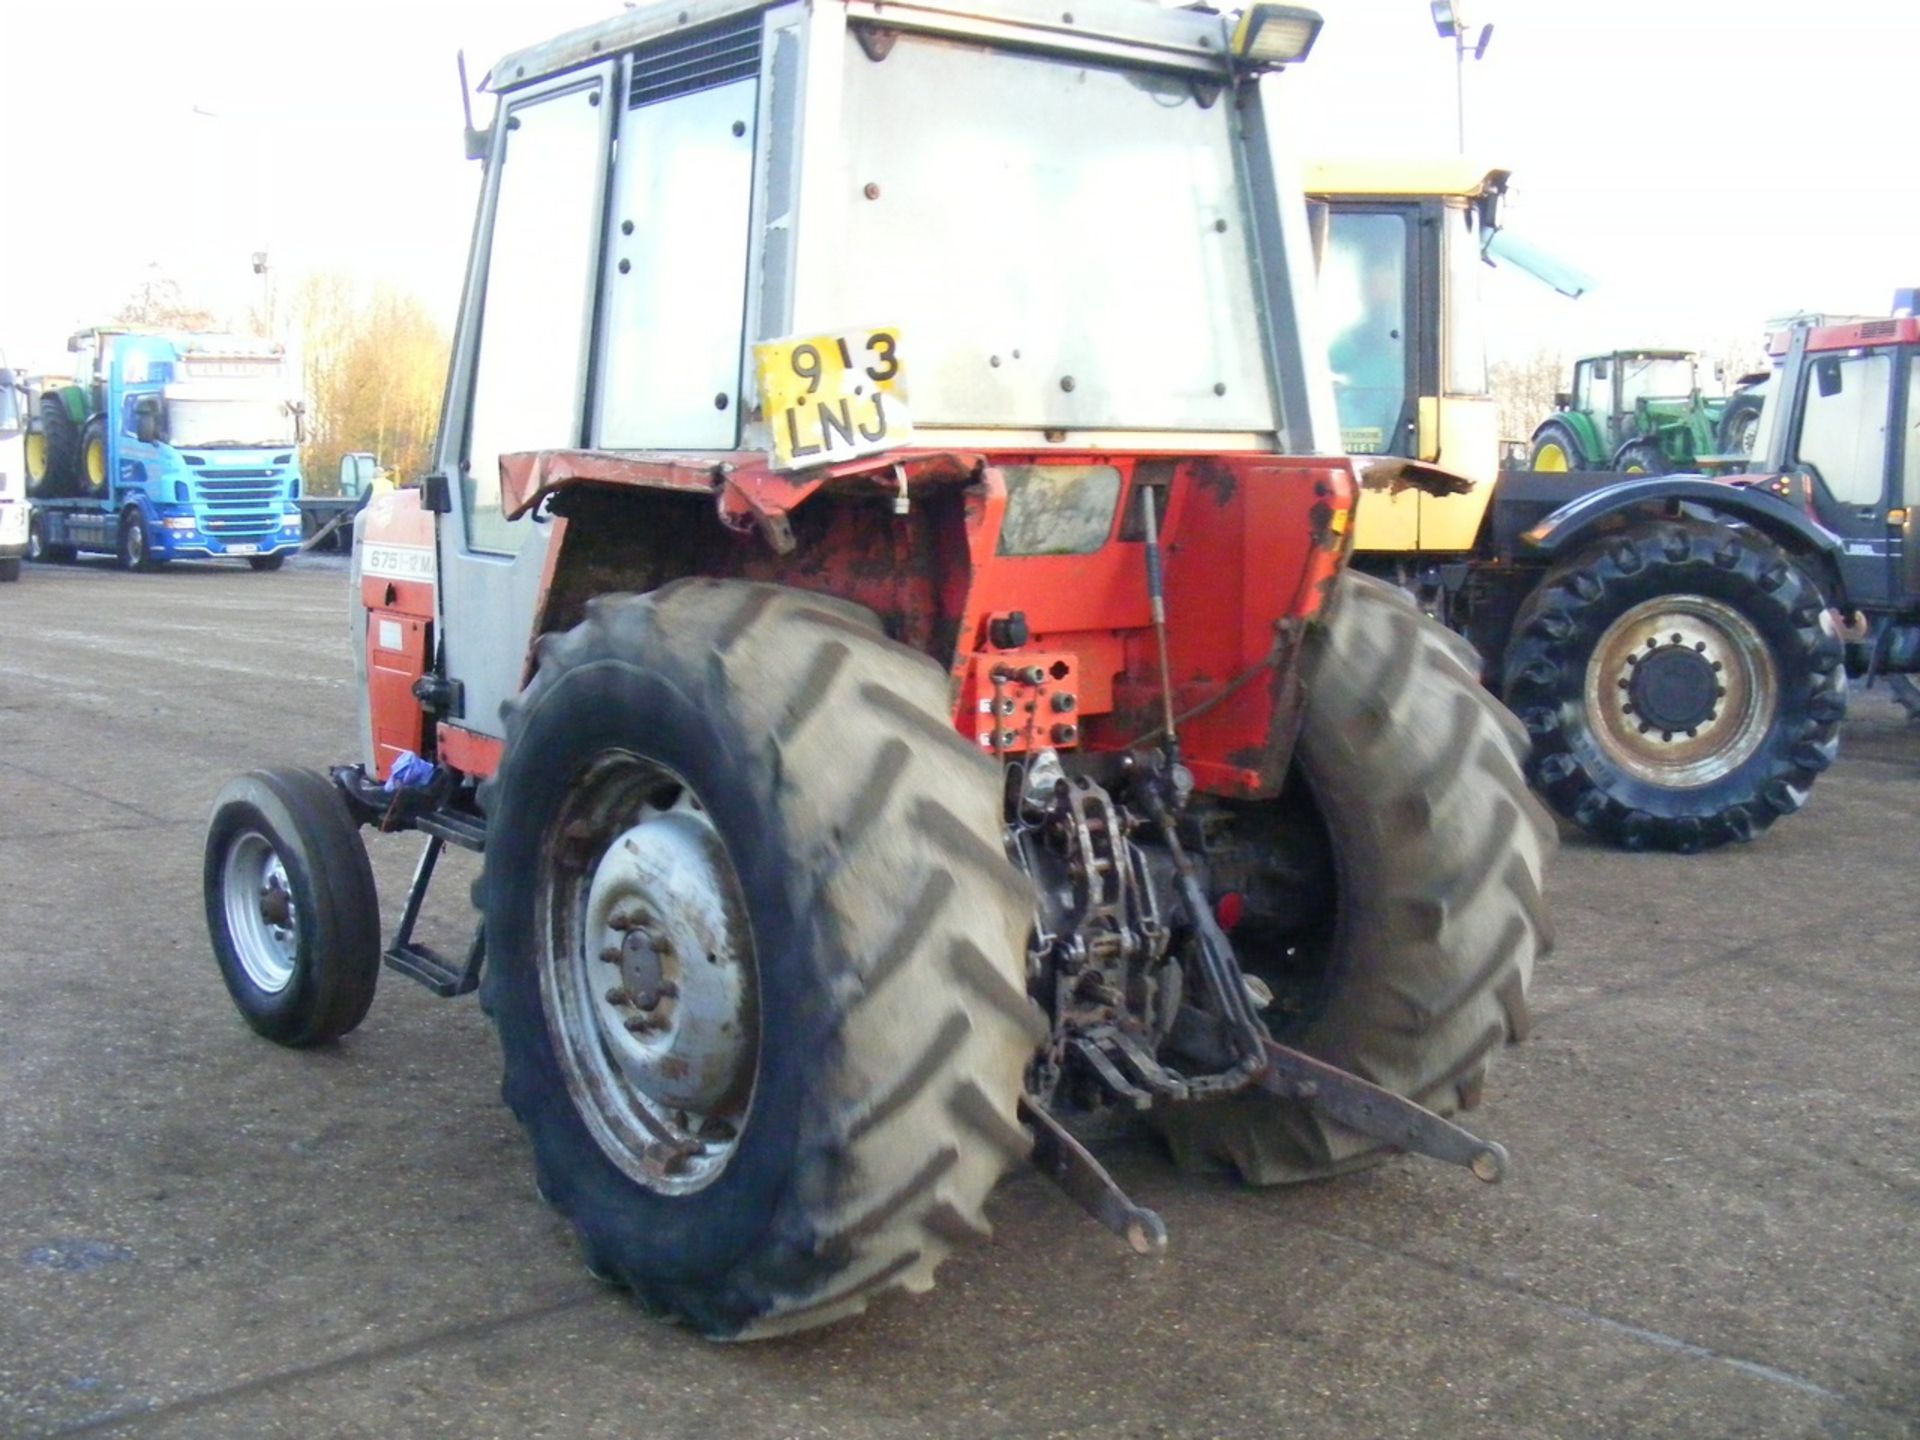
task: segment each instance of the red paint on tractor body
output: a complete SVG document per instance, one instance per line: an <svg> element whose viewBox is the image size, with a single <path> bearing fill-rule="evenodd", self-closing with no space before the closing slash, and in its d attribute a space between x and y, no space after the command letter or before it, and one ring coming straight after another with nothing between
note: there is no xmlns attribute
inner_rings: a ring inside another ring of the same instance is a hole
<svg viewBox="0 0 1920 1440"><path fill-rule="evenodd" d="M1185 759L1202 791L1241 797L1273 796L1284 782L1300 711L1298 674L1306 626L1320 616L1349 547L1358 485L1348 460L1234 453L1201 455L904 450L795 475L772 472L762 454L689 455L548 451L502 457L502 497L510 515L547 500L574 528L553 542L539 627L570 624L579 604L618 579L629 554L646 588L687 574L759 579L839 596L873 608L895 638L930 652L952 675L956 728L984 749L1022 750L1041 743L1117 752L1152 739L1162 723L1161 687L1137 505L1143 491L1160 493L1173 694ZM1001 554L1009 497L1002 466L1110 465L1122 479L1106 542L1091 554ZM579 497L658 496L660 523L597 539L593 519L619 515ZM992 622L1019 614L1024 624L1002 630L997 644ZM1056 695L1071 695L1071 709L1054 709Z"/></svg>
<svg viewBox="0 0 1920 1440"><path fill-rule="evenodd" d="M359 521L360 601L365 611L365 640L375 778L385 779L400 753L431 754L425 714L412 688L431 663L436 578L434 517L422 509L418 490L400 490L372 498Z"/></svg>

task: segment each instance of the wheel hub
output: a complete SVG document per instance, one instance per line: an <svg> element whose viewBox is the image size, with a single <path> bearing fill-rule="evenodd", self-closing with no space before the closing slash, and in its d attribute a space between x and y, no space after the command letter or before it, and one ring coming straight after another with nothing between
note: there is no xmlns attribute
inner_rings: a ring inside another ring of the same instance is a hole
<svg viewBox="0 0 1920 1440"><path fill-rule="evenodd" d="M1777 705L1777 677L1772 651L1751 620L1730 605L1701 595L1659 596L1628 609L1603 632L1588 665L1584 697L1595 741L1613 763L1638 778L1670 789L1708 785L1738 768L1757 750L1771 726Z"/></svg>
<svg viewBox="0 0 1920 1440"><path fill-rule="evenodd" d="M562 824L565 841L550 861L552 936L542 962L549 1026L583 1113L609 1157L654 1189L684 1192L706 1183L725 1165L749 1108L758 1056L758 1001L754 949L742 891L724 842L690 789L650 762L622 755L585 776Z"/></svg>
<svg viewBox="0 0 1920 1440"><path fill-rule="evenodd" d="M268 838L254 830L237 837L228 853L222 874L222 897L227 916L227 928L242 969L253 984L266 994L277 994L291 983L297 961L299 916L284 863Z"/></svg>
<svg viewBox="0 0 1920 1440"><path fill-rule="evenodd" d="M1649 723L1650 729L1668 732L1695 730L1714 719L1721 688L1714 667L1699 649L1669 642L1647 653L1632 664L1627 692L1636 713Z"/></svg>

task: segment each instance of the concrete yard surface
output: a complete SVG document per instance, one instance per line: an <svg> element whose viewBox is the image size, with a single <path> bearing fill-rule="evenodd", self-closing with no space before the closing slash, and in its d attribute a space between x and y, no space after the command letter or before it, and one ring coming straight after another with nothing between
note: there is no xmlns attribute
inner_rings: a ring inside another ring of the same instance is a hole
<svg viewBox="0 0 1920 1440"><path fill-rule="evenodd" d="M1806 809L1749 845L1695 858L1625 855L1569 837L1549 882L1560 945L1534 979L1535 1035L1503 1056L1470 1123L1512 1150L1515 1173L1498 1188L1418 1159L1299 1189L1252 1193L1221 1177L1181 1178L1149 1138L1103 1151L1122 1182L1165 1217L1173 1239L1163 1259L1139 1260L1032 1173L1009 1179L990 1206L996 1236L948 1263L931 1295L885 1301L859 1320L788 1341L723 1347L653 1321L584 1273L566 1226L535 1195L526 1143L498 1097L499 1051L472 998L444 1002L389 972L366 1024L336 1047L296 1054L255 1038L232 1010L207 947L201 894L202 829L223 780L252 766L350 761L357 741L344 563L305 558L276 575L198 565L127 575L100 563L34 568L0 591L0 1437L847 1437L1898 1436L1920 1432L1920 733L1878 692L1856 692L1839 759ZM446 863L422 930L447 950L464 946L470 861ZM400 835L371 844L390 929L420 842Z"/></svg>

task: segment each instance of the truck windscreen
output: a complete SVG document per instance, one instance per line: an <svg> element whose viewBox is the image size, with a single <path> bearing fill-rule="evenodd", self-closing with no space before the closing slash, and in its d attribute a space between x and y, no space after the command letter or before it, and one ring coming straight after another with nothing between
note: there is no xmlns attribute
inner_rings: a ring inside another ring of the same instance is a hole
<svg viewBox="0 0 1920 1440"><path fill-rule="evenodd" d="M167 439L173 446L183 448L258 447L292 444L296 437L295 416L286 401L277 398L185 399L170 397L167 402Z"/></svg>

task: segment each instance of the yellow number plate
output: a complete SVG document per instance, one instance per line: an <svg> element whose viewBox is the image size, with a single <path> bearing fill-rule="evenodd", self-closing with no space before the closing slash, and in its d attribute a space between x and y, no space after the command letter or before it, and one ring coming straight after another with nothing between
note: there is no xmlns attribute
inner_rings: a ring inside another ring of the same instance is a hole
<svg viewBox="0 0 1920 1440"><path fill-rule="evenodd" d="M773 440L773 469L796 470L877 453L909 442L912 432L897 330L877 328L836 335L797 337L755 345L755 360L762 409Z"/></svg>

